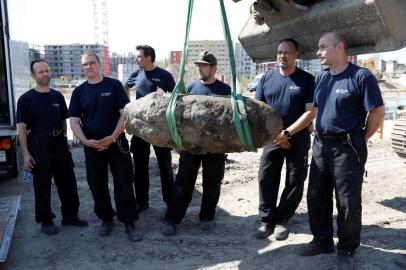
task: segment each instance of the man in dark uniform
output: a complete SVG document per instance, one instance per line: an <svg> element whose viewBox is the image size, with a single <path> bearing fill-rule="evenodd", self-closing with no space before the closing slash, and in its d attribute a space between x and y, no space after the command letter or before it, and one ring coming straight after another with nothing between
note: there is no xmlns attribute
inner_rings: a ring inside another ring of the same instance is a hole
<svg viewBox="0 0 406 270"><path fill-rule="evenodd" d="M324 253L334 252L333 231L333 191L335 189L337 213L337 231L338 241L337 245L338 263L338 269L354 269L353 253L360 244L361 220L361 194L363 178L367 156L367 141L374 134L381 124L384 118L384 110L383 101L377 81L368 69L362 68L348 62L346 50L347 46L345 38L341 33L326 33L319 41L317 55L321 60L321 64L330 66L317 75L315 92L314 105L318 110L316 120L316 134L313 146L313 156L311 164L307 197L310 228L314 239L303 248L300 255L309 256Z"/></svg>
<svg viewBox="0 0 406 270"><path fill-rule="evenodd" d="M53 176L61 202L62 224L83 227L88 226L87 221L78 218L79 200L78 196L76 179L74 174L72 157L68 147L66 135L66 120L68 116L68 110L63 95L49 87L51 72L48 63L44 60L35 60L30 64L31 76L36 82L36 87L23 94L18 100L17 109L17 122L20 144L23 151L24 161L24 171L32 171L35 197L35 218L37 222L42 224L42 231L49 236L55 234L59 231L53 222L55 216L51 209L51 181Z"/></svg>
<svg viewBox="0 0 406 270"><path fill-rule="evenodd" d="M307 128L316 115L316 111L312 104L314 92L314 76L296 67L295 61L299 56L299 50L298 43L292 39L285 39L278 44L277 59L279 68L263 76L256 89L256 98L270 105L283 120L283 130L273 143L264 147L262 155L258 174L259 188L259 208L261 219L261 225L254 236L258 239L265 239L274 232L275 240L285 240L289 234L287 222L294 214L303 196L304 182L307 176L308 160L308 151L310 147L310 134ZM277 202L282 168L285 159L286 161L286 169L285 186L277 206Z"/></svg>
<svg viewBox="0 0 406 270"><path fill-rule="evenodd" d="M191 201L194 188L200 166L202 163L203 189L201 208L199 215L202 230L210 230L213 226L216 207L219 200L220 194L221 182L224 176L225 168L225 154L209 154L197 155L184 151L180 153L178 173L173 188L171 199L169 202L164 222L161 227L162 234L170 236L176 233L175 224L179 224L183 218ZM199 61L195 62L199 70L200 80L193 81L188 86L188 93L192 95L221 95L228 96L232 93L230 86L216 79L215 75L217 68L217 60L213 54L204 51Z"/></svg>
<svg viewBox="0 0 406 270"><path fill-rule="evenodd" d="M69 109L71 126L74 133L84 146L87 177L88 183L95 203L94 210L96 214L103 222L99 230L99 236L106 236L110 234L113 228L113 217L115 213L112 207L108 185L108 165L113 177L114 195L117 211L118 220L124 223L127 236L130 241L140 241L143 236L136 228L134 222L138 219L132 182L132 162L124 132L123 108L130 101L121 84L118 80L103 76L100 72L100 62L98 56L94 53L87 53L82 56L81 63L88 80L79 86L73 91Z"/></svg>
<svg viewBox="0 0 406 270"><path fill-rule="evenodd" d="M137 53L137 63L140 67L132 73L124 86L129 96L129 89L135 86L136 90L136 99L141 98L148 94L161 89L166 92L171 92L175 85L174 77L167 71L154 65L155 57L155 51L151 46L145 45L140 45L136 47ZM134 171L134 183L137 205L139 212L143 211L149 207L149 173L148 173L150 149L151 145L137 136L133 136L131 142L131 152L133 153ZM168 202L171 192L173 184L173 178L171 148L153 146L157 159L160 172L162 192L164 202Z"/></svg>

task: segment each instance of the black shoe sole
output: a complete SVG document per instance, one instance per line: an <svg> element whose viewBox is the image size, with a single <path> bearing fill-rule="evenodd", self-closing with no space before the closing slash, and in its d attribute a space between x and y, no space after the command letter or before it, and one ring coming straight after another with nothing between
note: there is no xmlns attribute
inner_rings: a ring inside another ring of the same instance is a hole
<svg viewBox="0 0 406 270"><path fill-rule="evenodd" d="M310 256L314 256L320 254L327 254L332 253L336 250L335 249L334 247L324 249L315 247L311 248L309 248L300 252L299 253L300 256L304 256L305 257Z"/></svg>

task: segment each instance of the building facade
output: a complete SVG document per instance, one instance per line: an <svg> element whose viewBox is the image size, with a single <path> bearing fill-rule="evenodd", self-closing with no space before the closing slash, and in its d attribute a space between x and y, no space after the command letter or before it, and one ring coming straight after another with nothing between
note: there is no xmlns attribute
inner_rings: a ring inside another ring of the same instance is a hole
<svg viewBox="0 0 406 270"><path fill-rule="evenodd" d="M129 53L125 55L118 54L116 53L112 53L112 55L110 58L110 63L111 77L116 78L120 80L119 70L119 66L122 65L136 66L135 65L135 63L136 57L134 53Z"/></svg>
<svg viewBox="0 0 406 270"><path fill-rule="evenodd" d="M105 46L98 44L61 44L59 45L44 45L44 52L45 58L48 62L52 71L52 77L55 78L65 77L69 79L79 79L84 77L86 75L82 72L81 61L81 55L85 52L90 51L96 53L99 57L103 74L104 74L104 56Z"/></svg>
<svg viewBox="0 0 406 270"><path fill-rule="evenodd" d="M310 60L297 60L296 63L297 67L314 75L322 70L322 67L319 59L314 59Z"/></svg>
<svg viewBox="0 0 406 270"><path fill-rule="evenodd" d="M255 77L255 65L250 57L240 43L236 43L235 46L235 52L236 68L237 78L241 78L239 77L244 76L247 78L251 78Z"/></svg>
<svg viewBox="0 0 406 270"><path fill-rule="evenodd" d="M117 69L117 79L121 81L122 83L126 82L129 77L133 71L134 72L138 67L138 65L133 62L134 63L128 63L118 64Z"/></svg>
<svg viewBox="0 0 406 270"><path fill-rule="evenodd" d="M200 54L204 51L208 51L216 56L217 60L217 78L228 83L231 83L232 78L230 66L229 61L229 57L227 45L226 41L222 40L197 40L193 41L189 41L188 56L188 62L193 63L199 59Z"/></svg>
<svg viewBox="0 0 406 270"><path fill-rule="evenodd" d="M169 60L169 64L172 65L179 65L181 64L182 52L183 51L170 51ZM186 65L188 61L187 60L189 59L186 59Z"/></svg>

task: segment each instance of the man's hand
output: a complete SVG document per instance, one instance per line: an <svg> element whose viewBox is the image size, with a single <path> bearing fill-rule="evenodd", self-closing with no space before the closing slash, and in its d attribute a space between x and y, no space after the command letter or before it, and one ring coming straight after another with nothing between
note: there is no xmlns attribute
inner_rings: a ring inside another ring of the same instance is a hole
<svg viewBox="0 0 406 270"><path fill-rule="evenodd" d="M24 166L23 166L25 171L31 172L31 171L35 166L35 160L33 158L30 154L25 154L24 157Z"/></svg>
<svg viewBox="0 0 406 270"><path fill-rule="evenodd" d="M290 140L289 142L289 137L282 133L277 136L277 138L273 141L282 149L289 149L291 145Z"/></svg>
<svg viewBox="0 0 406 270"><path fill-rule="evenodd" d="M85 141L84 140L84 145L90 148L98 149L99 145L99 141L98 140L90 139Z"/></svg>
<svg viewBox="0 0 406 270"><path fill-rule="evenodd" d="M108 149L109 146L114 142L114 138L111 136L107 136L102 139L98 141L98 146L97 150L100 151L102 151Z"/></svg>

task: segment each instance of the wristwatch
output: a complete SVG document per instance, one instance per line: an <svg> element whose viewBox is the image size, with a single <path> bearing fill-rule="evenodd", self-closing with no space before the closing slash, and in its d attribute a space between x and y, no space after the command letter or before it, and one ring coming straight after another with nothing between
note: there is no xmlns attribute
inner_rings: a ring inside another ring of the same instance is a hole
<svg viewBox="0 0 406 270"><path fill-rule="evenodd" d="M116 141L117 140L113 137L115 136L111 136L112 142L115 143Z"/></svg>
<svg viewBox="0 0 406 270"><path fill-rule="evenodd" d="M289 131L285 129L285 130L282 131L283 135L289 138L291 137L291 135Z"/></svg>

